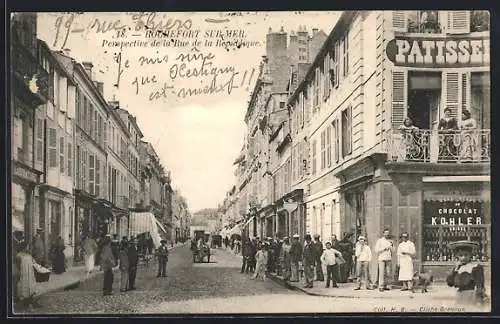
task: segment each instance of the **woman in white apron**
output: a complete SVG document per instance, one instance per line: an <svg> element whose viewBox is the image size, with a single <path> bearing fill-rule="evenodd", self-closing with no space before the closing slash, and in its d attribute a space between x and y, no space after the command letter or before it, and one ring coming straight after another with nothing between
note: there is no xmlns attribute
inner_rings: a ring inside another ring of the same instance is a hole
<svg viewBox="0 0 500 324"><path fill-rule="evenodd" d="M399 269L399 276L398 280L403 283L402 291L411 290L412 288L412 281L414 272L413 269L413 257L415 254L415 246L413 242L409 241L408 233L404 233L401 235L402 241L398 246L397 253Z"/></svg>

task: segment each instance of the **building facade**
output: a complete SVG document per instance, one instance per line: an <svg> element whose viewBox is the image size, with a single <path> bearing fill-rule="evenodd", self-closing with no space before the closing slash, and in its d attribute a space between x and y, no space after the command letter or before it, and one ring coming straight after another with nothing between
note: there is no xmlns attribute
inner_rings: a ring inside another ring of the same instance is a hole
<svg viewBox="0 0 500 324"><path fill-rule="evenodd" d="M60 235L66 246L65 255L71 261L73 259L75 242L74 237L74 210L75 210L73 189L75 176L74 171L74 138L76 106L76 84L72 77L59 59L59 54L54 54L43 41L39 41L40 59L43 66L47 69L51 83L50 93L54 93L44 107L44 114L37 119L37 123L41 126L35 137L39 146L36 159L42 163L44 172L44 181L39 187L37 200L39 209L38 228L43 229L46 252Z"/></svg>
<svg viewBox="0 0 500 324"><path fill-rule="evenodd" d="M39 139L43 134L45 119L43 105L47 103L52 94L52 85L48 72L42 65L39 59L39 48L36 37L37 21L35 13L17 13L12 15L11 49L12 57L10 107L12 138L11 143L12 157L12 222L13 230L23 232L27 242L31 243L39 224L38 225L39 208L36 200L39 195L38 187L42 181L41 177L43 173L43 144Z"/></svg>

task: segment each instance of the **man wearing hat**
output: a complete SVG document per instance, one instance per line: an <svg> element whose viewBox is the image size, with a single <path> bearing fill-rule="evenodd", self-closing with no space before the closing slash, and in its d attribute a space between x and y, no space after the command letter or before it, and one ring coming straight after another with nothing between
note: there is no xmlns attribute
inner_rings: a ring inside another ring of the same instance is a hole
<svg viewBox="0 0 500 324"><path fill-rule="evenodd" d="M168 260L168 256L169 254L167 246L167 242L166 240L162 240L160 241L161 245L158 248L156 252L158 259L158 263L159 265L157 277L166 277L166 267Z"/></svg>
<svg viewBox="0 0 500 324"><path fill-rule="evenodd" d="M458 259L458 264L455 266L447 277L447 282L448 286L458 288L457 297L457 303L464 305L479 305L484 303L485 299L484 270L481 264L472 260L473 252L479 247L477 243L467 240L454 242L449 244L449 248L453 250Z"/></svg>
<svg viewBox="0 0 500 324"><path fill-rule="evenodd" d="M311 235L307 234L305 237L305 244L303 250L303 265L304 269L305 283L304 288L313 288L314 273L315 257L315 253L314 248L312 242Z"/></svg>
<svg viewBox="0 0 500 324"><path fill-rule="evenodd" d="M36 234L34 238L33 243L32 255L35 261L39 264L43 266L45 266L45 247L44 242L42 237L43 233L43 231L40 227L36 230Z"/></svg>
<svg viewBox="0 0 500 324"><path fill-rule="evenodd" d="M128 286L128 290L135 290L135 283L137 271L138 259L137 244L137 240L135 237L131 237L128 248L128 255L129 265L128 272L129 270L128 279L129 281Z"/></svg>
<svg viewBox="0 0 500 324"><path fill-rule="evenodd" d="M293 235L291 247L290 251L291 269L291 277L290 281L293 282L298 282L299 280L299 262L301 261L302 257L302 247L299 241L300 236L298 234L294 234L296 235Z"/></svg>
<svg viewBox="0 0 500 324"><path fill-rule="evenodd" d="M289 281L291 277L291 257L290 253L291 249L290 241L288 237L284 237L284 238L281 250L280 257L282 264L282 271L283 277L285 282Z"/></svg>
<svg viewBox="0 0 500 324"><path fill-rule="evenodd" d="M411 290L412 288L412 283L414 271L413 270L413 257L416 251L415 246L413 242L409 241L408 237L408 233L403 233L401 236L402 242L398 246L397 250L397 254L399 269L399 276L398 280L403 283L402 291Z"/></svg>
<svg viewBox="0 0 500 324"><path fill-rule="evenodd" d="M313 246L315 254L315 260L316 280L319 281L324 281L324 276L322 266L321 257L323 253L323 244L320 239L320 235L315 235L314 237L314 241Z"/></svg>

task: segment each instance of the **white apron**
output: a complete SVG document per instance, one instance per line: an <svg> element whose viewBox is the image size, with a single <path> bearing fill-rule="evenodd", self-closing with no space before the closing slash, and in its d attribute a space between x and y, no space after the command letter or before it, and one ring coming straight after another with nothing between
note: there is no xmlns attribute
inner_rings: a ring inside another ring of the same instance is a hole
<svg viewBox="0 0 500 324"><path fill-rule="evenodd" d="M409 241L403 242L399 244L397 252L398 257L399 269L399 281L408 281L412 280L414 272L413 269L412 255L415 255L415 247L413 243ZM410 253L411 255L403 255L402 252Z"/></svg>

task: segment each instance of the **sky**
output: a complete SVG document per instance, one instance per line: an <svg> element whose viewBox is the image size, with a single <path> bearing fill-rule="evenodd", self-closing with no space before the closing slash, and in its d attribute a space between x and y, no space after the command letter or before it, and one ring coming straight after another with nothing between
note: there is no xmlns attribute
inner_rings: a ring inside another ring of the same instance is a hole
<svg viewBox="0 0 500 324"><path fill-rule="evenodd" d="M104 96L106 100L118 100L121 106L135 116L144 135L143 140L152 144L165 168L171 171L173 188L179 190L186 199L190 210L194 211L204 208L213 208L222 202L227 192L235 183L233 163L244 143L245 130L244 117L250 95L258 75L258 68L265 51L265 39L269 28L277 32L282 26L287 33L298 30L299 26L305 26L312 35L312 28L318 28L329 34L341 12L280 12L224 13L211 12L197 13L145 13L139 20L137 13L38 13L38 37L54 50L68 50L68 54L78 62L89 61L93 63L93 79L104 83ZM144 24L153 32L155 26L165 32L158 37L147 37ZM188 89L202 89L212 85L213 93L183 96L194 92ZM191 34L177 35L170 32L180 25ZM222 42L233 42L225 47Z"/></svg>

